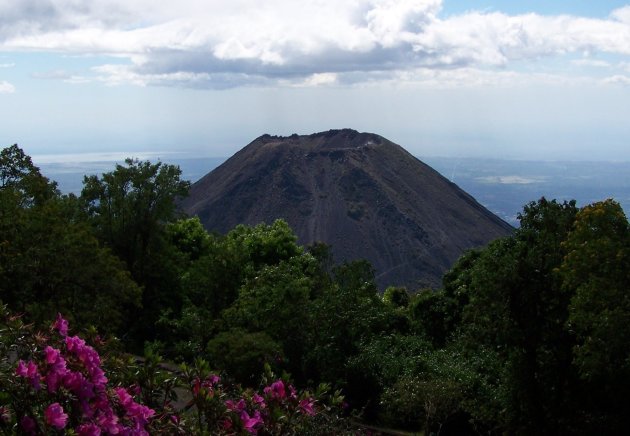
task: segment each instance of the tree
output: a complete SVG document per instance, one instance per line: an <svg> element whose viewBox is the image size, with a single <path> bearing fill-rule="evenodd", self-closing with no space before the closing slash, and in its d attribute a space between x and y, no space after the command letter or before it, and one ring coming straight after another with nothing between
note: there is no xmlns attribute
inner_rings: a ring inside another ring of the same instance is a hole
<svg viewBox="0 0 630 436"><path fill-rule="evenodd" d="M32 321L39 322L55 316L57 312L62 312L83 327L94 324L101 332L118 333L123 320L127 315L125 307L139 304L140 291L117 258L99 244L87 224L77 219L77 209L76 198L61 196L55 185L42 176L23 151L15 145L0 152L0 279L0 298L14 310L26 311ZM96 303L100 310L93 310Z"/></svg>
<svg viewBox="0 0 630 436"><path fill-rule="evenodd" d="M630 231L626 217L619 204L610 200L587 206L578 213L574 227L565 244L568 252L561 267L565 289L574 295L571 301L569 327L575 330L580 340L576 350L576 361L584 378L596 380L601 377L612 376L612 380L623 374L630 374L630 276Z"/></svg>
<svg viewBox="0 0 630 436"><path fill-rule="evenodd" d="M30 156L26 155L23 150L15 145L0 150L0 259L4 260L0 264L0 272L12 256L16 256L14 240L21 231L24 223L23 217L30 208L41 205L46 201L59 195L55 184L48 181L33 164Z"/></svg>
<svg viewBox="0 0 630 436"><path fill-rule="evenodd" d="M177 166L126 159L124 165L117 165L114 171L98 176L86 176L80 199L84 210L97 235L126 265L135 281L142 286L142 312L138 311L129 320L129 338L139 350L144 340L151 339L155 336L155 324L164 308L173 308L178 311L182 303L180 293L181 257L166 237L165 225L177 219L175 199L188 193L189 182L180 180L181 171Z"/></svg>
<svg viewBox="0 0 630 436"><path fill-rule="evenodd" d="M85 210L93 223L99 236L118 255L125 261L129 269L137 280L142 283L147 271L147 264L150 252L162 237L164 224L175 220L176 216L175 198L188 194L189 182L180 180L181 170L174 165L165 165L160 162L154 164L126 158L125 166L117 165L115 171L103 174L101 178L95 175L85 177L81 197Z"/></svg>
<svg viewBox="0 0 630 436"><path fill-rule="evenodd" d="M285 220L277 219L270 225L262 223L253 227L242 225L238 225L226 235L226 242L231 249L238 248L242 254L244 263L243 267L245 273L254 271L264 265L273 265L303 253L303 248L297 244L297 237Z"/></svg>
<svg viewBox="0 0 630 436"><path fill-rule="evenodd" d="M210 339L231 326L255 332L263 328L275 339L286 345L300 330L286 327L297 323L311 293L311 284L316 265L315 260L296 243L297 238L285 221L278 220L271 224L260 224L254 227L239 225L224 236L203 234L196 219L190 219L169 225L169 236L190 261L188 267L183 271L181 292L182 300L182 310L174 308L161 319L160 339L173 346L177 353L191 356L202 351ZM300 341L296 341L289 355L293 356L301 350ZM195 259L197 252L202 253Z"/></svg>
<svg viewBox="0 0 630 436"><path fill-rule="evenodd" d="M264 332L281 345L286 359L284 367L297 377L301 376L306 333L305 326L308 322L309 298L311 294L312 280L307 271L315 261L308 253L280 262L276 265L267 265L259 269L255 277L247 279L239 291L238 297L232 306L224 311L223 317L230 326L244 328L252 332Z"/></svg>
<svg viewBox="0 0 630 436"><path fill-rule="evenodd" d="M55 201L48 205L36 216L30 216L25 228L26 236L20 243L26 269L22 271L22 280L14 284L19 286L20 299L25 309L35 320L43 322L58 313L63 313L73 322L82 327L95 326L100 332L119 335L123 333L122 327L126 324L131 309L140 305L141 291L125 268L123 263L107 249L101 246L86 223L71 223L62 216Z"/></svg>
<svg viewBox="0 0 630 436"><path fill-rule="evenodd" d="M220 333L208 342L207 349L209 360L215 367L226 368L228 375L246 386L258 386L265 364L275 367L277 363L283 359L283 353L281 345L264 332L256 332L252 333L242 329L233 329Z"/></svg>
<svg viewBox="0 0 630 436"><path fill-rule="evenodd" d="M194 262L203 256L208 254L209 248L212 243L212 238L205 229L198 217L180 219L167 225L166 230L168 241L180 252L185 256L189 262Z"/></svg>
<svg viewBox="0 0 630 436"><path fill-rule="evenodd" d="M309 314L305 342L305 361L307 378L326 381L344 389L350 402L362 407L373 393L369 391L371 384L367 383L365 375L347 368L349 360L360 352L362 346L377 335L395 332L399 315L394 313L394 309L383 302L378 293L374 281L374 271L368 261L355 261L334 267L332 284L321 295L311 301L308 310Z"/></svg>
<svg viewBox="0 0 630 436"><path fill-rule="evenodd" d="M389 286L385 291L383 295L383 301L395 307L400 308L404 308L408 306L410 299L409 293L405 287L401 287Z"/></svg>
<svg viewBox="0 0 630 436"><path fill-rule="evenodd" d="M571 366L573 337L563 326L568 317L568 304L571 297L563 291L561 279L557 272L564 256L563 242L571 229L577 212L574 202L557 203L543 198L537 202L528 204L520 216L521 226L512 237L492 242L471 265L468 293L469 303L464 307L463 320L466 340L475 349L489 348L499 350L499 357L507 363L501 382L506 390L507 427L514 431L538 433L558 431L563 426L573 425L574 372Z"/></svg>
<svg viewBox="0 0 630 436"><path fill-rule="evenodd" d="M437 347L441 347L445 345L450 338L460 321L462 308L458 308L454 299L450 297L442 290L437 291L430 289L420 291L414 296L409 304L409 314L415 331L430 341Z"/></svg>
<svg viewBox="0 0 630 436"><path fill-rule="evenodd" d="M41 203L55 196L59 195L54 182L52 183L40 173L39 168L32 164L31 157L25 154L23 150L15 144L0 151L0 192L3 197L12 196L17 200L20 207L26 207ZM3 198L2 204L8 199Z"/></svg>
<svg viewBox="0 0 630 436"><path fill-rule="evenodd" d="M565 293L572 296L566 325L569 330L575 332L577 338L574 348L574 362L581 378L587 382L590 392L587 404L592 408L590 413L595 419L597 428L612 433L624 432L626 426L625 421L626 412L630 406L630 330L630 230L627 218L619 204L609 199L584 207L576 216L575 224L564 245L567 252L560 269Z"/></svg>

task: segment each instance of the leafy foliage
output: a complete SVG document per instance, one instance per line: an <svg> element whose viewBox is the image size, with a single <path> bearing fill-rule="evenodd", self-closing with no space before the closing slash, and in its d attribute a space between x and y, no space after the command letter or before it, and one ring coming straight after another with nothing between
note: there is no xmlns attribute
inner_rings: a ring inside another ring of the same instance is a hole
<svg viewBox="0 0 630 436"><path fill-rule="evenodd" d="M87 177L81 197L62 196L16 145L0 153L0 299L39 328L61 311L96 343L145 352L144 358L132 359L108 352L101 363L115 389L107 392L122 423L132 423L124 411L135 404L155 409L160 417L144 424L153 431L225 434L341 434L349 430L348 422L339 418L342 388L350 406L364 420L431 434L621 434L627 427L630 392L630 227L621 207L611 199L578 209L574 203L542 200L525 205L515 234L463 255L443 279L443 288L412 291L390 286L381 297L375 284L373 267L361 260L336 264L324 243L303 248L285 221L253 226L240 225L225 235L208 234L197 218L178 217L175 200L188 188L176 167L129 160L108 174ZM54 333L37 333L6 313L0 333L0 431L12 433L26 415L40 431L82 426L73 391L48 392L50 368L44 350ZM182 414L174 417L172 409L182 391L187 391ZM299 387L321 387L298 394L291 390L288 373ZM81 365L57 343L62 356L76 370ZM171 360L186 362L180 370L164 363L160 354ZM98 339L100 334L121 336L122 341ZM209 367L224 367L221 377ZM14 375L20 358L19 378ZM47 392L34 388L39 382Z"/></svg>
<svg viewBox="0 0 630 436"><path fill-rule="evenodd" d="M401 308L406 307L409 303L410 298L407 289L403 287L397 287L389 286L383 294L383 301L395 307Z"/></svg>
<svg viewBox="0 0 630 436"><path fill-rule="evenodd" d="M160 357L148 349L142 366L121 367L133 385L126 387L113 385L106 375L99 352L78 336L70 336L68 322L59 315L48 333L36 332L1 307L0 320L0 411L0 429L5 434L57 434L61 431L82 435L111 434L145 435L152 434L217 434L221 435L248 434L350 434L349 423L337 415L343 400L339 392L329 393L330 388L322 383L314 393L307 391L298 392L288 380L275 378L269 367L263 380L266 386L260 391L226 386L219 376L211 372L205 360L197 359L193 365L182 365L180 375L162 369ZM178 399L176 388L184 392L189 401L183 409L176 409L173 402Z"/></svg>
<svg viewBox="0 0 630 436"><path fill-rule="evenodd" d="M81 198L85 209L100 236L126 263L136 278L141 279L148 273L147 266L149 252L161 235L161 227L166 222L172 221L175 216L175 198L186 194L189 183L180 180L181 170L177 167L160 163L154 164L127 159L124 166L118 164L113 172L103 174L101 178L94 175L85 177Z"/></svg>
<svg viewBox="0 0 630 436"><path fill-rule="evenodd" d="M83 210L99 239L125 263L134 280L143 288L142 299L142 317L138 312L132 313L132 321L127 327L131 337L127 339L139 349L143 340L155 336L155 325L162 307L177 307L181 301L179 297L179 257L166 237L165 225L176 219L175 199L186 194L190 183L180 180L181 170L176 166L125 159L125 165L116 165L115 170L99 177L95 175L85 177L80 199Z"/></svg>
<svg viewBox="0 0 630 436"><path fill-rule="evenodd" d="M28 312L33 320L42 322L60 311L68 314L71 320L85 326L93 325L105 333L118 333L128 315L127 309L140 304L140 290L118 259L98 242L86 223L77 219L77 203L74 197L62 197L53 184L46 179L16 145L1 152L3 185L0 189L0 296L12 309ZM103 310L93 311L95 303Z"/></svg>
<svg viewBox="0 0 630 436"><path fill-rule="evenodd" d="M266 364L275 367L283 358L283 351L281 345L275 341L264 331L251 333L241 329L232 329L220 333L210 340L206 348L210 361L215 367L228 368L229 374L234 380L247 386L255 386L259 381L261 368Z"/></svg>

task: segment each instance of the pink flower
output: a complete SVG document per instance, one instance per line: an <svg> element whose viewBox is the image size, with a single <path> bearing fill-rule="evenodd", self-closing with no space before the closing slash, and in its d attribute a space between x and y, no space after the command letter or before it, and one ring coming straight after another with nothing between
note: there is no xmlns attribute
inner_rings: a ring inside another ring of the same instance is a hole
<svg viewBox="0 0 630 436"><path fill-rule="evenodd" d="M73 351L82 349L86 345L84 340L83 340L77 336L72 336L74 337L66 337L66 346L68 351Z"/></svg>
<svg viewBox="0 0 630 436"><path fill-rule="evenodd" d="M100 436L101 434L101 430L97 425L93 424L81 424L77 429L78 435L81 436Z"/></svg>
<svg viewBox="0 0 630 436"><path fill-rule="evenodd" d="M58 403L52 403L45 411L45 419L48 425L50 425L60 430L64 428L67 422L68 415L64 413L62 406Z"/></svg>
<svg viewBox="0 0 630 436"><path fill-rule="evenodd" d="M240 415L241 420L244 428L247 431L251 434L257 434L259 428L264 424L259 411L255 411L254 416L250 417L247 411L243 410Z"/></svg>
<svg viewBox="0 0 630 436"><path fill-rule="evenodd" d="M308 399L304 399L299 402L299 407L303 413L310 416L314 416L316 413L313 407L314 405L314 400L311 398L306 398Z"/></svg>
<svg viewBox="0 0 630 436"><path fill-rule="evenodd" d="M86 345L85 341L76 336L71 337L66 337L66 344L67 350L75 355L83 365L87 371L90 380L96 387L104 387L107 382L104 372L100 366L100 358L97 352L90 346Z"/></svg>
<svg viewBox="0 0 630 436"><path fill-rule="evenodd" d="M59 351L49 346L47 346L45 350L46 356L46 361L49 365L47 374L46 375L46 381L49 393L56 392L64 379L69 372L67 369L65 360L61 355Z"/></svg>
<svg viewBox="0 0 630 436"><path fill-rule="evenodd" d="M97 393L95 389L95 385L89 381L80 373L72 373L72 377L66 377L64 380L64 385L76 395L79 400L89 400L95 397Z"/></svg>
<svg viewBox="0 0 630 436"><path fill-rule="evenodd" d="M224 403L229 411L238 412L242 411L246 408L246 404L244 400L240 399L237 403L232 400L228 400Z"/></svg>
<svg viewBox="0 0 630 436"><path fill-rule="evenodd" d="M114 389L117 395L121 404L125 409L128 416L139 423L146 423L151 417L155 415L155 411L146 406L136 403L133 399L125 389L121 387Z"/></svg>
<svg viewBox="0 0 630 436"><path fill-rule="evenodd" d="M129 404L133 401L132 397L129 394L126 389L121 387L118 387L114 389L114 390L117 395L120 402L125 408L127 404Z"/></svg>
<svg viewBox="0 0 630 436"><path fill-rule="evenodd" d="M149 419L155 415L155 411L149 407L139 404L134 401L128 405L127 410L127 414L135 420L144 423L148 422Z"/></svg>
<svg viewBox="0 0 630 436"><path fill-rule="evenodd" d="M64 376L63 381L63 386L72 392L75 393L79 392L86 381L85 377L81 373L72 371L68 371L68 373Z"/></svg>
<svg viewBox="0 0 630 436"><path fill-rule="evenodd" d="M280 399L284 399L286 396L285 388L284 384L282 380L279 380L264 388L264 393L272 398Z"/></svg>
<svg viewBox="0 0 630 436"><path fill-rule="evenodd" d="M118 422L119 420L117 416L112 413L114 412L110 409L103 412L104 413L100 413L96 420L97 423L104 432L111 434L117 434L120 429Z"/></svg>
<svg viewBox="0 0 630 436"><path fill-rule="evenodd" d="M93 383L98 386L104 386L106 385L108 380L104 372L100 367L96 366L89 369L90 378Z"/></svg>
<svg viewBox="0 0 630 436"><path fill-rule="evenodd" d="M212 398L214 395L214 386L220 382L220 377L216 375L211 374L209 377L202 381L199 378L195 379L194 383L192 387L193 395L198 396L202 388L204 388L203 394L208 397Z"/></svg>
<svg viewBox="0 0 630 436"><path fill-rule="evenodd" d="M263 409L266 408L266 404L265 403L264 398L257 393L254 393L253 397L252 395L252 400L254 404L256 404L259 408Z"/></svg>
<svg viewBox="0 0 630 436"><path fill-rule="evenodd" d="M23 360L19 360L15 372L16 375L22 377L27 377L27 367Z"/></svg>
<svg viewBox="0 0 630 436"><path fill-rule="evenodd" d="M64 319L60 313L58 313L55 321L53 324L53 328L57 330L61 336L67 336L68 328L68 321Z"/></svg>
<svg viewBox="0 0 630 436"><path fill-rule="evenodd" d="M18 376L29 379L32 385L36 390L40 390L40 380L41 376L39 373L37 365L33 361L29 361L27 365L23 360L19 360L18 364L14 373Z"/></svg>
<svg viewBox="0 0 630 436"><path fill-rule="evenodd" d="M79 403L83 417L92 420L96 417L97 422L104 432L106 429L99 421L104 416L109 416L113 415L112 407L110 400L105 391L100 392L96 392L94 397L89 402L87 398L80 398Z"/></svg>
<svg viewBox="0 0 630 436"><path fill-rule="evenodd" d="M59 359L60 355L60 351L49 346L48 345L45 349L46 357L46 362L49 364L53 364Z"/></svg>
<svg viewBox="0 0 630 436"><path fill-rule="evenodd" d="M219 381L221 380L219 376L213 374L211 375L210 375L208 379L212 385L215 385L221 382Z"/></svg>

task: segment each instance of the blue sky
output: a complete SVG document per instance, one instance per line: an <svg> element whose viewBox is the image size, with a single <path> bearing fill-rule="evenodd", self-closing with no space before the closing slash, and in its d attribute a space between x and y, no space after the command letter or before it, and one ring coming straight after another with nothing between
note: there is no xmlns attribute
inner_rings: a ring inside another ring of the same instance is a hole
<svg viewBox="0 0 630 436"><path fill-rule="evenodd" d="M156 2L152 0L0 0L0 133L3 145L18 143L31 154L163 151L227 157L261 134L303 134L344 127L381 134L420 156L489 157L521 159L630 160L630 3L622 1L360 0L257 0Z"/></svg>
<svg viewBox="0 0 630 436"><path fill-rule="evenodd" d="M460 14L471 11L500 12L513 15L528 13L535 13L545 15L558 15L565 14L579 16L598 18L607 18L612 10L626 6L629 2L622 0L611 1L601 0L507 0L455 0L442 2L443 7L442 12L444 15L455 14Z"/></svg>

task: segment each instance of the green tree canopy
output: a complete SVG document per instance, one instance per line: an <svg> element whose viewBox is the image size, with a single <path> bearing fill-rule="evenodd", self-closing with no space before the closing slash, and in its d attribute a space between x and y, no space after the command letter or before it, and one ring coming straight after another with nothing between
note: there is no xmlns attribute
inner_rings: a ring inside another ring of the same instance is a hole
<svg viewBox="0 0 630 436"><path fill-rule="evenodd" d="M562 261L564 250L562 244L572 227L577 210L574 202L560 203L543 199L527 205L519 216L521 224L514 236L495 241L480 253L479 257L471 259L470 272L464 272L461 280L449 279L450 283L459 282L466 285L468 302L463 311L463 330L469 344L479 350L486 348L498 350L498 357L507 363L501 381L507 391L506 400L506 422L509 428L527 432L553 432L559 430L558 425L569 425L573 415L572 392L569 388L572 384L571 352L573 341L571 335L563 328L568 316L568 304L570 296L563 292L557 270Z"/></svg>
<svg viewBox="0 0 630 436"><path fill-rule="evenodd" d="M143 342L156 336L155 325L165 307L177 309L182 305L181 290L181 271L183 258L166 236L165 225L177 219L176 199L187 194L189 182L180 180L181 170L176 166L126 158L125 165L116 165L115 170L98 176L86 176L80 198L83 209L97 236L108 247L125 263L135 281L143 288L142 299L142 312L137 312L129 318L129 337L140 350Z"/></svg>
<svg viewBox="0 0 630 436"><path fill-rule="evenodd" d="M95 175L85 177L81 198L86 212L94 224L98 234L127 265L136 278L142 282L146 269L149 251L162 236L163 225L176 219L176 198L187 194L189 182L180 180L181 170L176 166L129 159L125 159L125 165L117 165L114 171L103 174L100 178Z"/></svg>
<svg viewBox="0 0 630 436"><path fill-rule="evenodd" d="M127 315L125 308L139 304L140 291L118 259L100 244L87 224L77 219L77 201L73 196L61 196L55 185L43 177L21 149L15 145L0 151L0 294L0 298L14 310L25 311L33 322L48 320L60 312L81 326L95 325L102 332L117 333Z"/></svg>
<svg viewBox="0 0 630 436"><path fill-rule="evenodd" d="M3 197L14 196L13 200L17 202L20 207L26 207L41 203L51 198L59 195L54 182L50 182L46 177L42 176L38 168L33 164L30 156L26 155L22 149L15 144L0 151L0 193ZM9 198L3 198L2 200L3 204Z"/></svg>
<svg viewBox="0 0 630 436"><path fill-rule="evenodd" d="M630 402L630 230L628 221L620 205L611 199L584 207L576 216L575 224L564 245L567 253L560 269L565 293L572 295L566 327L577 335L577 340L574 349L574 362L582 378L591 384L591 402L601 418L611 423L617 421L620 429Z"/></svg>

